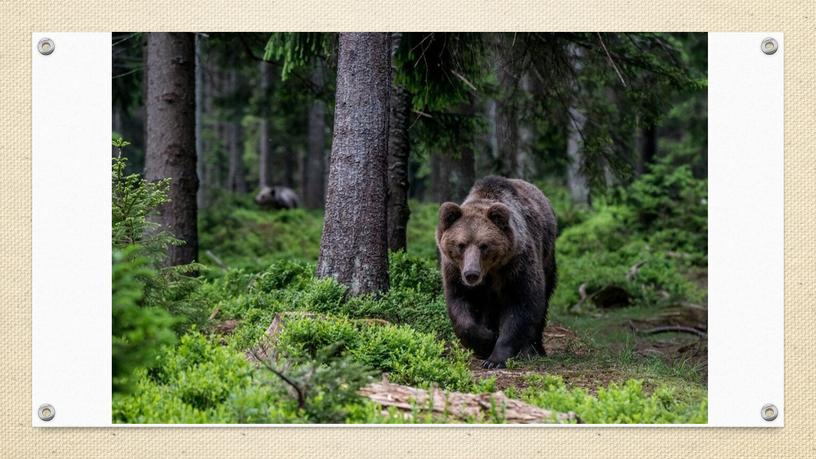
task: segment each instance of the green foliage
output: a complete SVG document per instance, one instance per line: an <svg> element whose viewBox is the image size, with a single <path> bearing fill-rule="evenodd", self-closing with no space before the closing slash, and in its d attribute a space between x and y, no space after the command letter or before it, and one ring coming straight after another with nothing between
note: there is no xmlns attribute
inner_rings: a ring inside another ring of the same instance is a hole
<svg viewBox="0 0 816 459"><path fill-rule="evenodd" d="M689 273L695 269L705 269L707 258L707 181L693 178L688 166L673 167L666 161L661 161L627 187L620 187L606 199L597 201L594 213L556 197L553 201L561 223L561 215L567 215L571 220L568 227L562 229L556 244L559 266L559 284L552 301L554 307L565 312L579 301L579 287L583 284L589 295L609 285L622 288L631 296L634 304L655 306L674 301L702 301L707 293L689 279Z"/></svg>
<svg viewBox="0 0 816 459"><path fill-rule="evenodd" d="M113 140L113 145L118 151L118 155L112 159L112 242L114 247L123 247L137 243L154 259L160 259L169 245L177 245L182 243L156 223L149 220L148 216L157 208L168 201L167 194L170 184L170 180L166 179L155 182L149 182L145 180L138 174L126 174L127 159L122 156L122 149L130 143L119 138Z"/></svg>
<svg viewBox="0 0 816 459"><path fill-rule="evenodd" d="M298 68L309 65L315 57L326 58L334 54L337 43L336 34L328 33L299 33L277 32L271 34L265 48L264 55L264 60L275 60L283 62L281 76L285 80Z"/></svg>
<svg viewBox="0 0 816 459"><path fill-rule="evenodd" d="M428 203L421 203L417 201L411 201L409 205L411 209L411 214L407 231L407 249L409 253L429 260L436 260L437 256L437 250L435 238L435 234L438 218L439 205Z"/></svg>
<svg viewBox="0 0 816 459"><path fill-rule="evenodd" d="M599 388L597 395L592 395L582 388L569 389L560 376L533 374L526 378L527 387L519 391L514 389L508 391L508 396L518 397L527 402L537 406L562 412L571 411L576 413L582 422L592 424L705 424L707 420L707 403L706 398L690 403L681 401L675 391L668 387L659 387L650 395L645 392L642 383L637 380L630 380L621 385L613 383L605 388Z"/></svg>
<svg viewBox="0 0 816 459"><path fill-rule="evenodd" d="M684 253L695 257L698 261L706 259L707 249L707 180L695 179L688 165L675 166L666 159L651 166L649 172L644 174L628 188L621 192L624 201L636 214L632 222L638 231L650 235L650 241L663 248Z"/></svg>
<svg viewBox="0 0 816 459"><path fill-rule="evenodd" d="M159 276L146 256L140 255L141 251L138 246L129 246L122 249L115 248L113 252L112 287L112 340L113 388L115 392L129 389L133 383L132 374L136 368L150 368L157 364L156 357L161 346L174 344L176 336L172 329L176 321L168 312L160 308L146 306L144 300L144 279Z"/></svg>
<svg viewBox="0 0 816 459"><path fill-rule="evenodd" d="M243 199L230 195L221 198L220 202L203 211L200 220L201 233L200 244L202 256L211 258L213 254L226 265L230 267L259 269L277 259L291 259L307 261L316 260L319 253L319 245L322 228L322 216L320 212L302 209L267 211L258 209L249 197Z"/></svg>
<svg viewBox="0 0 816 459"><path fill-rule="evenodd" d="M163 366L154 371L138 371L139 383L131 394L114 397L114 421L126 423L335 423L354 420L351 412L367 416L370 410L366 410L367 401L356 394L357 390L371 379L369 371L349 359L323 355L321 361L306 361L281 358L258 367L252 365L241 351L230 345L224 346L216 343L199 333L194 332L182 337L178 347L166 349L161 356ZM286 381L277 375L284 374Z"/></svg>
<svg viewBox="0 0 816 459"><path fill-rule="evenodd" d="M435 384L445 389L464 390L470 387L472 383L468 367L468 352L454 348L446 351L444 342L438 340L432 335L419 332L408 326L383 325L341 318L331 319L305 318L287 322L279 341L280 348L294 355L313 355L318 349L337 344L339 352L350 356L356 361L387 374L390 382L426 387Z"/></svg>
<svg viewBox="0 0 816 459"><path fill-rule="evenodd" d="M198 287L199 281L186 274L206 268L196 264L166 268L162 267L168 246L182 243L149 218L150 214L167 201L168 179L150 183L137 174L125 175L126 161L121 154L123 148L130 144L119 137L113 140L113 146L119 151L112 163L112 236L113 251L112 270L112 303L113 381L114 391L125 391L134 383L133 374L138 368L152 368L157 364L155 357L160 348L176 342L176 333L195 323L204 323L207 303L189 301L187 296Z"/></svg>

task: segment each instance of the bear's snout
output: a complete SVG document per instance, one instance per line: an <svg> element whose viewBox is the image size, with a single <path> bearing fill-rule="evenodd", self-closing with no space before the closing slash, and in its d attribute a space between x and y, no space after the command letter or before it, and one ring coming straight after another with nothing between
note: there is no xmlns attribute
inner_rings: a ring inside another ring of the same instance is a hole
<svg viewBox="0 0 816 459"><path fill-rule="evenodd" d="M465 283L469 285L473 285L477 283L478 282L480 277L480 273L476 271L467 271L463 273Z"/></svg>
<svg viewBox="0 0 816 459"><path fill-rule="evenodd" d="M475 286L480 282L482 277L481 266L481 257L479 249L474 246L466 248L464 255L462 271L462 280L465 285L470 286Z"/></svg>

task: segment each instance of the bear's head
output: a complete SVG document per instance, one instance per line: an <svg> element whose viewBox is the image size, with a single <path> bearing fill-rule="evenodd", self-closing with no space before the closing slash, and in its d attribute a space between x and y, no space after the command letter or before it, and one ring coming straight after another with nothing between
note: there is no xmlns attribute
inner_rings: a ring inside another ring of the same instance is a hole
<svg viewBox="0 0 816 459"><path fill-rule="evenodd" d="M511 209L504 204L496 202L482 205L475 203L460 206L451 202L446 202L440 207L437 234L437 242L441 255L458 266L462 282L465 286L474 287L482 283L488 273L507 264L513 256L513 231L511 223Z"/></svg>
<svg viewBox="0 0 816 459"><path fill-rule="evenodd" d="M264 186L255 197L255 203L264 208L275 208L277 203L277 192L276 188L272 187Z"/></svg>

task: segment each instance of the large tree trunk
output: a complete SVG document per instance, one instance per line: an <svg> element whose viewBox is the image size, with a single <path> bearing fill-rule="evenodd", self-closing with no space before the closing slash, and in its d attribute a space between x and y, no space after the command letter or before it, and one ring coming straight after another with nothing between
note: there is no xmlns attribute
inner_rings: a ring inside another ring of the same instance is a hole
<svg viewBox="0 0 816 459"><path fill-rule="evenodd" d="M171 246L168 250L168 265L176 265L190 263L196 259L198 250L196 193L198 188L198 179L196 173L195 102L195 55L194 33L149 33L147 39L146 78L146 153L145 178L152 181L170 177L169 202L158 208L158 222L186 244L180 246Z"/></svg>
<svg viewBox="0 0 816 459"><path fill-rule="evenodd" d="M308 142L303 170L303 182L304 204L306 208L322 208L324 200L325 152L325 130L326 126L325 117L326 108L325 103L320 97L314 97L310 105L308 113ZM312 84L317 88L322 89L324 85L324 65L321 59L315 58L311 78Z"/></svg>
<svg viewBox="0 0 816 459"><path fill-rule="evenodd" d="M388 290L387 213L387 167L391 57L389 33L341 33L340 38L337 73L335 120L324 225L317 271L318 277L331 277L348 286L351 295Z"/></svg>
<svg viewBox="0 0 816 459"><path fill-rule="evenodd" d="M270 186L269 175L271 156L271 148L269 134L269 119L268 95L270 84L270 77L269 64L265 61L259 62L260 70L260 88L262 93L263 107L259 129L259 172L258 176L260 189Z"/></svg>
<svg viewBox="0 0 816 459"><path fill-rule="evenodd" d="M392 67L392 86L388 151L388 215L387 219L388 237L388 248L392 251L405 250L407 246L407 225L410 215L408 200L409 185L408 178L408 172L410 149L408 133L411 104L411 95L406 89L393 81L397 71ZM397 33L392 36L392 58L399 45L401 34Z"/></svg>

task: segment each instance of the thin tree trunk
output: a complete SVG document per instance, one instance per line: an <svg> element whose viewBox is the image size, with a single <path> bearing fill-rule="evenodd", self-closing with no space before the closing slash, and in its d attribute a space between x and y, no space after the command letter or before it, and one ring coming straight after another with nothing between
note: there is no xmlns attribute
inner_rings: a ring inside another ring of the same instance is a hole
<svg viewBox="0 0 816 459"><path fill-rule="evenodd" d="M243 130L240 118L240 110L231 110L232 118L229 123L229 155L228 190L238 193L247 193L247 188L243 158ZM238 77L237 72L234 68L230 70L229 83L230 92L234 95L238 89Z"/></svg>
<svg viewBox="0 0 816 459"><path fill-rule="evenodd" d="M532 124L533 118L528 115L531 111L529 102L534 91L534 79L526 71L522 76L520 82L521 95L524 99L517 114L518 120L518 140L516 156L516 177L524 179L534 174L532 157L533 144L535 140L534 135L534 129Z"/></svg>
<svg viewBox="0 0 816 459"><path fill-rule="evenodd" d="M392 64L392 85L388 153L388 212L387 223L388 233L388 246L391 251L405 250L407 246L407 225L410 215L410 209L408 205L408 194L409 190L408 171L410 148L408 133L411 104L411 94L403 87L394 82L396 71ZM395 33L392 37L392 59L398 48L401 37L401 33Z"/></svg>
<svg viewBox="0 0 816 459"><path fill-rule="evenodd" d="M458 157L452 158L452 163L454 167L450 168L450 175L452 178L454 186L452 188L450 196L446 199L457 202L463 202L474 183L475 179L475 161L473 149L471 145L465 145L459 152Z"/></svg>
<svg viewBox="0 0 816 459"><path fill-rule="evenodd" d="M266 61L259 62L260 70L260 84L262 95L263 107L259 129L259 188L270 187L269 176L271 153L269 134L269 118L268 96L270 84L270 78L269 65Z"/></svg>
<svg viewBox="0 0 816 459"><path fill-rule="evenodd" d="M308 143L303 173L304 206L308 208L322 208L324 199L325 151L325 130L326 126L325 117L325 102L319 97L315 97L311 102L308 113ZM321 59L315 58L311 78L312 84L321 90L324 85L324 65Z"/></svg>
<svg viewBox="0 0 816 459"><path fill-rule="evenodd" d="M578 203L589 204L589 191L586 179L582 171L583 159L583 132L586 122L586 118L584 114L578 106L574 99L572 106L569 108L568 125L567 156L569 161L567 168L567 184L573 201ZM576 74L580 73L582 65L581 60L582 56L580 50L572 44L569 51L572 64ZM575 91L579 90L576 84Z"/></svg>
<svg viewBox="0 0 816 459"><path fill-rule="evenodd" d="M517 95L518 79L513 70L513 61L511 45L507 42L508 38L501 34L495 34L494 39L494 61L500 90L500 94L495 106L495 126L498 170L499 174L509 177L519 177L518 154L519 135L518 124L518 106L516 99Z"/></svg>
<svg viewBox="0 0 816 459"><path fill-rule="evenodd" d="M644 173L648 170L648 166L654 162L657 152L657 128L653 122L649 122L640 128L639 147L640 152L638 166L638 171L640 174Z"/></svg>
<svg viewBox="0 0 816 459"><path fill-rule="evenodd" d="M288 187L294 190L298 189L298 184L296 180L296 176L298 173L301 157L299 150L292 146L289 146L283 150L284 158L284 177L283 184ZM303 195L302 183L301 182L300 194Z"/></svg>
<svg viewBox="0 0 816 459"><path fill-rule="evenodd" d="M229 179L228 190L238 193L247 193L247 188L243 158L243 130L240 121L233 120L228 124L229 146L228 150L229 158L229 170L228 175Z"/></svg>
<svg viewBox="0 0 816 459"><path fill-rule="evenodd" d="M172 179L169 191L169 202L158 208L158 220L161 225L186 244L180 246L171 246L168 250L168 265L176 265L190 263L196 259L198 250L196 193L198 188L198 179L196 174L195 123L195 41L193 33L149 33L147 39L146 80L146 153L145 176L147 180L155 181L168 177Z"/></svg>
<svg viewBox="0 0 816 459"><path fill-rule="evenodd" d="M331 277L348 287L351 295L388 290L387 211L387 169L391 57L390 39L388 33L340 33L337 70L336 105L328 189L324 224L317 270L318 277Z"/></svg>
<svg viewBox="0 0 816 459"><path fill-rule="evenodd" d="M202 119L204 104L204 71L201 60L202 50L202 37L196 33L195 38L195 134L197 166L197 173L199 184L197 194L197 204L198 208L204 208L204 190L206 182L205 177L204 144L202 133Z"/></svg>
<svg viewBox="0 0 816 459"><path fill-rule="evenodd" d="M431 197L433 201L442 203L447 200L450 193L449 185L450 183L448 175L449 165L449 161L445 154L439 153L431 153L430 157L431 167L430 179L431 183Z"/></svg>

